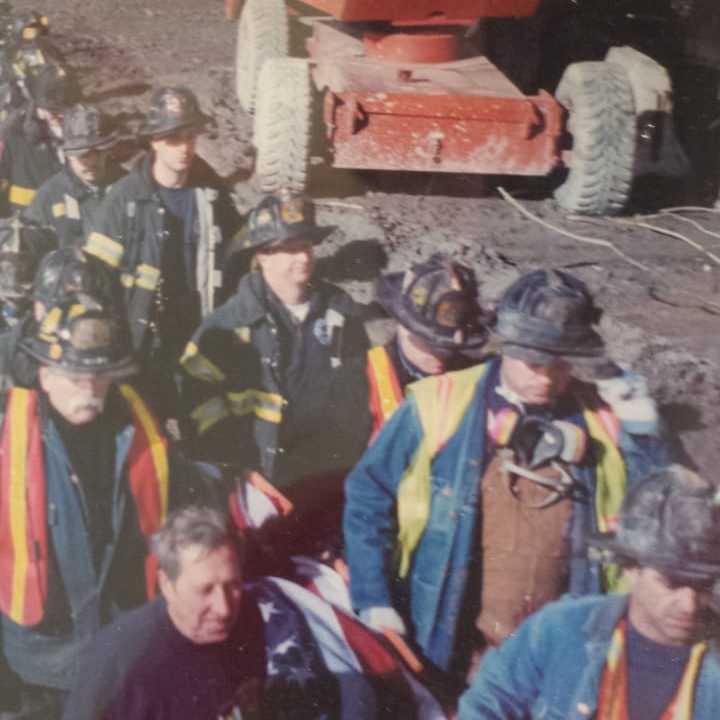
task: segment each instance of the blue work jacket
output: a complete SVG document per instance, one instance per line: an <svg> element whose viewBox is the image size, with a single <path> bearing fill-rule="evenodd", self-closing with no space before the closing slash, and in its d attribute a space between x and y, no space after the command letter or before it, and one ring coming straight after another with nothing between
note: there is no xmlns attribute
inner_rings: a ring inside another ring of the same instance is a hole
<svg viewBox="0 0 720 720"><path fill-rule="evenodd" d="M351 597L356 611L377 606L394 607L404 614L411 630L411 638L430 661L443 670L450 669L461 624L461 612L474 549L480 497L480 482L491 459L486 449L486 391L490 383L498 384L500 359L494 357L478 382L474 395L456 431L433 457L430 478L431 498L428 522L414 553L407 578L398 578L396 558L398 530L396 504L399 484L424 435L416 400L411 394L390 419L347 479L344 524L345 543L351 579ZM573 476L584 492L574 501L570 529L570 591L576 595L601 591L601 564L588 560L585 546L588 534L597 530L593 502L595 482L594 467L572 466ZM660 436L635 436L620 428L619 448L626 465L628 481L630 486L669 460Z"/></svg>
<svg viewBox="0 0 720 720"><path fill-rule="evenodd" d="M497 649L487 653L471 686L461 697L458 720L540 720L585 720L596 716L600 684L613 632L621 617L627 612L627 595L612 594L579 598L566 598L548 605L529 618ZM695 689L692 720L713 720L718 717L720 706L720 657L712 650L704 655Z"/></svg>

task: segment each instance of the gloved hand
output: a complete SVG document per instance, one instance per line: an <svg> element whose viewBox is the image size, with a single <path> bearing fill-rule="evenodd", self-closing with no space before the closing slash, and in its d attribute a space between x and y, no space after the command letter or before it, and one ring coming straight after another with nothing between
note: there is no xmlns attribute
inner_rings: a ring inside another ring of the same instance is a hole
<svg viewBox="0 0 720 720"><path fill-rule="evenodd" d="M599 395L612 409L620 421L627 426L628 431L634 434L652 434L657 431L659 420L657 408L653 399L649 396L646 379L626 366L622 366L622 375L606 379L600 379L595 382Z"/></svg>
<svg viewBox="0 0 720 720"><path fill-rule="evenodd" d="M407 630L404 622L400 615L391 607L379 607L375 606L361 610L359 614L361 620L376 631L391 630L402 636L407 635Z"/></svg>

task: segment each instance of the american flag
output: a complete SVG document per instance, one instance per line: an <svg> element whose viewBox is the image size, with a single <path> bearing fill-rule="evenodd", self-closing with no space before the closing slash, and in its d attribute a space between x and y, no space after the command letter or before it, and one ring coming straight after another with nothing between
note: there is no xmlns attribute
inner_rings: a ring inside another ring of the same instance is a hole
<svg viewBox="0 0 720 720"><path fill-rule="evenodd" d="M435 698L403 660L391 643L361 622L353 613L347 583L335 570L311 557L294 556L289 577L266 577L250 585L248 593L255 600L264 622L267 665L267 696L272 708L272 717L280 719L326 720L384 720L445 720L447 716ZM262 486L244 483L233 497L233 517L240 528L256 528L284 511L276 498L265 493Z"/></svg>
<svg viewBox="0 0 720 720"><path fill-rule="evenodd" d="M257 605L264 621L267 673L265 696L271 710L271 716L280 720L335 720L385 720L443 720L446 716L435 698L415 677L384 639L351 615L329 603L313 592L287 579L272 577L253 583L247 592Z"/></svg>

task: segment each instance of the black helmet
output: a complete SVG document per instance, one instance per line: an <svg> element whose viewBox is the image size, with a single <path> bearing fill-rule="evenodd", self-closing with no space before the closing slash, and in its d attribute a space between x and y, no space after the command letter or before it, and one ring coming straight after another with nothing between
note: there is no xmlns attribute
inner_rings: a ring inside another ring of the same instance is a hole
<svg viewBox="0 0 720 720"><path fill-rule="evenodd" d="M617 531L596 537L590 544L621 564L651 567L673 578L693 582L705 582L720 581L720 490L699 477L696 473L680 465L673 465L650 476L628 493L621 511Z"/></svg>
<svg viewBox="0 0 720 720"><path fill-rule="evenodd" d="M315 211L313 203L303 196L286 193L267 196L249 213L247 223L236 235L232 241L229 253L246 250L256 250L271 245L298 239L305 239L317 244L335 230L334 226L318 226L315 221Z"/></svg>
<svg viewBox="0 0 720 720"><path fill-rule="evenodd" d="M602 312L596 305L586 285L578 279L560 270L537 270L522 276L505 291L497 307L497 318L494 332L503 342L503 353L531 363L545 364L559 358L566 358L576 361L583 358L600 359L606 364L604 341L592 326L599 322Z"/></svg>
<svg viewBox="0 0 720 720"><path fill-rule="evenodd" d="M161 137L175 132L182 129L194 128L199 130L208 122L209 118L201 112L197 99L193 92L184 86L164 87L155 91L150 100L150 107L140 131L140 135L152 137Z"/></svg>
<svg viewBox="0 0 720 720"><path fill-rule="evenodd" d="M473 270L441 254L435 254L425 262L415 264L411 269L403 273L391 273L380 277L377 286L377 298L388 313L411 332L434 346L456 350L481 347L489 335L485 324L489 318L479 305L477 283Z"/></svg>
<svg viewBox="0 0 720 720"><path fill-rule="evenodd" d="M46 62L29 72L25 81L30 97L37 107L53 111L61 112L71 105L77 102L80 96L80 90L74 75L70 70L53 61L54 62Z"/></svg>
<svg viewBox="0 0 720 720"><path fill-rule="evenodd" d="M34 325L21 342L21 347L31 356L44 365L54 367L70 373L86 373L111 374L116 377L124 377L136 371L127 323L122 313L118 313L116 308L105 308L98 301L83 293L77 293L65 297L61 302L50 309L42 320Z"/></svg>
<svg viewBox="0 0 720 720"><path fill-rule="evenodd" d="M76 104L66 111L63 118L63 140L62 147L65 155L81 154L92 149L101 150L108 149L117 142L117 133L110 118L95 107L87 104Z"/></svg>
<svg viewBox="0 0 720 720"><path fill-rule="evenodd" d="M41 259L57 242L53 232L49 229L25 222L17 218L0 220L0 299L29 299L30 291L36 269Z"/></svg>
<svg viewBox="0 0 720 720"><path fill-rule="evenodd" d="M47 254L40 263L34 278L32 293L33 299L42 303L47 307L58 304L64 297L73 293L82 292L98 300L104 307L118 307L121 301L121 287L116 275L106 264L84 253L76 247L63 247Z"/></svg>

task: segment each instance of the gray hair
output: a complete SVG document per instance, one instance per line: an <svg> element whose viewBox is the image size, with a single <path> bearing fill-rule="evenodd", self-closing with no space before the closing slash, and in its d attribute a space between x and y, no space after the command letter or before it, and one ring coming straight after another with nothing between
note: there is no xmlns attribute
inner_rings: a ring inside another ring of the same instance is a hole
<svg viewBox="0 0 720 720"><path fill-rule="evenodd" d="M214 509L207 507L191 506L171 513L163 527L152 536L150 542L152 551L158 561L159 568L171 581L175 581L180 573L180 551L191 546L199 546L206 554L226 545L234 546L242 558L244 544L242 535L230 526L227 516Z"/></svg>

